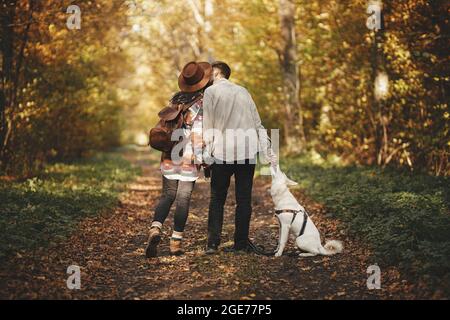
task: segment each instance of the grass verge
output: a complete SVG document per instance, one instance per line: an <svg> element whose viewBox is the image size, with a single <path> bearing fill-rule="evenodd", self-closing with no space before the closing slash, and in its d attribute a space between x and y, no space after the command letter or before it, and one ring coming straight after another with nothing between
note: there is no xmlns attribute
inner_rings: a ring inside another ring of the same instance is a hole
<svg viewBox="0 0 450 320"><path fill-rule="evenodd" d="M24 251L47 245L60 239L64 239L74 228L81 219L98 214L114 207L117 203L118 195L123 189L124 183L128 182L138 173L138 169L134 167L119 155L112 153L107 153L69 163L57 163L47 166L43 172L34 178L23 181L12 181L0 180L0 259L5 259L14 254L19 254Z"/></svg>
<svg viewBox="0 0 450 320"><path fill-rule="evenodd" d="M281 167L290 177L297 181L309 196L324 204L330 212L347 226L349 232L368 242L377 258L381 262L398 267L418 279L423 280L437 289L441 288L448 294L450 290L450 186L448 178L403 172L391 169L384 170L371 167L339 167L326 163L314 164L311 158L303 158L285 160Z"/></svg>

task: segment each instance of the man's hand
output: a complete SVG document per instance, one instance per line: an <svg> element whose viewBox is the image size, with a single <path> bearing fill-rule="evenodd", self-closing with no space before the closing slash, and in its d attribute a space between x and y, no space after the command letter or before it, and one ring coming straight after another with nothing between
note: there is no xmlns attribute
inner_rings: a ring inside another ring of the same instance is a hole
<svg viewBox="0 0 450 320"><path fill-rule="evenodd" d="M276 168L278 164L278 158L276 154L272 152L268 159L270 163L273 168Z"/></svg>

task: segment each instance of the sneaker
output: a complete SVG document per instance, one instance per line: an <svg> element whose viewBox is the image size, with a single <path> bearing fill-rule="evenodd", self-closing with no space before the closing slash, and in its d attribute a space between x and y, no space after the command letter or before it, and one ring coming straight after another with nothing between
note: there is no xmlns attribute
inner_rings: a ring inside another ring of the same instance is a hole
<svg viewBox="0 0 450 320"><path fill-rule="evenodd" d="M182 247L182 241L181 239L177 239L171 238L170 241L170 253L173 255L183 255L185 252L183 248Z"/></svg>
<svg viewBox="0 0 450 320"><path fill-rule="evenodd" d="M210 255L216 254L218 251L218 246L216 245L208 245L205 251L205 254Z"/></svg>
<svg viewBox="0 0 450 320"><path fill-rule="evenodd" d="M157 247L159 244L161 240L161 231L159 227L152 227L150 230L150 236L149 234L148 244L145 251L147 259L148 258L156 257L157 253Z"/></svg>

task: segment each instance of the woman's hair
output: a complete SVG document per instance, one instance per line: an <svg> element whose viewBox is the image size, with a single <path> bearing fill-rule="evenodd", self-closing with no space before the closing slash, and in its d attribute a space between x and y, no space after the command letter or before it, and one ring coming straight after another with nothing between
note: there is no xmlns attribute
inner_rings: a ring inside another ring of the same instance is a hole
<svg viewBox="0 0 450 320"><path fill-rule="evenodd" d="M207 88L212 84L211 80L206 86L199 90L194 92L189 93L187 92L178 92L171 98L170 102L174 104L186 104L195 100L202 94L203 94L206 89Z"/></svg>
<svg viewBox="0 0 450 320"><path fill-rule="evenodd" d="M170 102L174 104L186 104L191 102L195 100L203 93L204 89L205 88L202 89L195 92L190 93L184 92L178 92L171 98Z"/></svg>

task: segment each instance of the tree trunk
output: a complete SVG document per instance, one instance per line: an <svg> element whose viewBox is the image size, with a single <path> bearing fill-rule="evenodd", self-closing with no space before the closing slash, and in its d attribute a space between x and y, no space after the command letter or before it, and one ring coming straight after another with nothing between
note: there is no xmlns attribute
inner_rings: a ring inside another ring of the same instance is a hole
<svg viewBox="0 0 450 320"><path fill-rule="evenodd" d="M28 0L28 5L29 11L26 16L26 20L23 31L21 29L22 38L16 41L14 26L16 15L17 1L2 2L1 26L2 38L2 43L1 47L2 53L2 94L0 94L0 109L1 113L0 120L1 125L0 136L0 157L2 169L5 169L8 163L8 143L13 133L15 109L17 106L23 63L25 59L25 51L28 41L29 33L32 22L34 6L37 5L32 0ZM15 49L16 42L19 44L18 51L15 55Z"/></svg>
<svg viewBox="0 0 450 320"><path fill-rule="evenodd" d="M279 0L279 12L281 24L282 48L280 59L283 81L285 103L284 132L285 140L288 151L293 151L302 147L305 145L305 137L303 125L303 117L300 104L299 93L300 88L299 71L297 60L296 35L295 30L295 7L294 0Z"/></svg>
<svg viewBox="0 0 450 320"><path fill-rule="evenodd" d="M214 62L214 54L213 50L211 46L211 35L213 31L213 27L211 21L213 17L214 11L214 1L212 0L205 0L205 29L204 27L205 33L206 41L205 41L208 47L207 52L208 50L208 61L210 62Z"/></svg>
<svg viewBox="0 0 450 320"><path fill-rule="evenodd" d="M387 137L387 129L383 120L382 101L380 101L376 98L375 93L376 79L383 66L380 62L383 53L380 50L380 46L383 41L383 31L384 27L383 14L383 9L380 13L381 23L381 29L373 31L373 44L371 50L371 55L370 59L371 67L371 92L369 102L369 107L374 117L374 141L375 147L372 161L378 165L382 165L385 157L386 157L385 150L385 145Z"/></svg>
<svg viewBox="0 0 450 320"><path fill-rule="evenodd" d="M0 159L2 163L2 167L5 165L4 160L4 155L6 144L6 140L8 129L9 131L7 117L8 108L11 104L11 100L13 89L12 83L14 50L14 26L13 28L16 10L16 1L2 1L1 4L0 18L1 46L0 48L1 52L1 77L0 100Z"/></svg>
<svg viewBox="0 0 450 320"><path fill-rule="evenodd" d="M201 60L206 59L210 61L214 60L213 55L213 51L211 47L211 38L212 28L211 19L213 15L214 11L214 0L189 0L188 3L190 5L193 16L198 26L197 30L196 41L191 41L191 45L193 48L196 60Z"/></svg>

